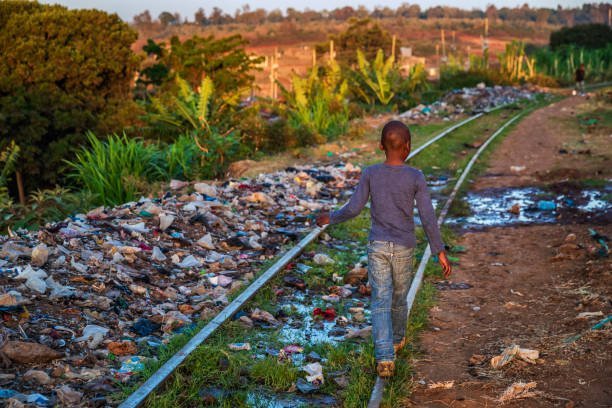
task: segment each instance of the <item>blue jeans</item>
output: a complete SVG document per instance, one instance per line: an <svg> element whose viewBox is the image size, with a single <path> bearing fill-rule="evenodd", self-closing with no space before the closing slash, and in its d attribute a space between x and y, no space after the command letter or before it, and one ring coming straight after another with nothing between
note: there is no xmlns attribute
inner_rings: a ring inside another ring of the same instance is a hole
<svg viewBox="0 0 612 408"><path fill-rule="evenodd" d="M371 301L371 310L374 342L375 348L375 357L377 362L394 360L394 353L393 344L399 343L405 335L407 323L407 295L413 276L413 261L414 249L391 242L375 241L370 241L368 248L368 277L372 288Z"/></svg>

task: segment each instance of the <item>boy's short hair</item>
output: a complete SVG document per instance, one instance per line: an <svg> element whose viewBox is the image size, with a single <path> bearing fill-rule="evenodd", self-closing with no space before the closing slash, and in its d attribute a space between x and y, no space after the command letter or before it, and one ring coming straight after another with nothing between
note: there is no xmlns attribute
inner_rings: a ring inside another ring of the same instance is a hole
<svg viewBox="0 0 612 408"><path fill-rule="evenodd" d="M402 122L397 120L392 120L385 124L382 130L381 137L381 144L385 150L399 150L403 145L408 144L410 147L411 139L410 129Z"/></svg>

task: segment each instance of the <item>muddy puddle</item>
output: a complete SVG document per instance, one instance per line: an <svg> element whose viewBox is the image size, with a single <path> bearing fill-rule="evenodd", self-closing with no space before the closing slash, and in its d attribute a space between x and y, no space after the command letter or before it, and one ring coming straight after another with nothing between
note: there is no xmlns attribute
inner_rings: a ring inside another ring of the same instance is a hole
<svg viewBox="0 0 612 408"><path fill-rule="evenodd" d="M323 309L333 306L307 293L297 292L289 297L285 297L282 301L281 308L291 315L279 331L279 340L286 344L303 343L305 342L310 345L325 343L329 343L333 344L345 340L344 337L350 330L358 330L360 327L350 324L344 326L339 324L336 319L330 320L315 319L313 316L313 310L318 307ZM344 301L348 304L362 304L361 300L352 299ZM369 322L370 311L366 308L363 314ZM352 316L349 312L344 315L350 320Z"/></svg>
<svg viewBox="0 0 612 408"><path fill-rule="evenodd" d="M599 189L587 188L589 189L571 188L564 186L553 186L549 188L532 187L512 188L491 188L467 193L464 199L469 209L469 215L449 218L447 222L456 225L461 224L463 228L478 228L525 224L561 223L604 220L610 220L612 213L612 204L610 200L612 193L612 184Z"/></svg>
<svg viewBox="0 0 612 408"><path fill-rule="evenodd" d="M334 397L327 395L301 395L293 393L279 394L270 394L262 392L252 392L247 397L247 404L249 407L266 408L290 408L313 407L333 407L337 406L338 402Z"/></svg>

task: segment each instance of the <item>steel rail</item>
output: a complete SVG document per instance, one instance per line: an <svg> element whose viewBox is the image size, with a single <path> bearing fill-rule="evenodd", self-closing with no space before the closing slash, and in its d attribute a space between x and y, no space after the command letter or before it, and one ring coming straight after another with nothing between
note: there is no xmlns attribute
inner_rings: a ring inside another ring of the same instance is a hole
<svg viewBox="0 0 612 408"><path fill-rule="evenodd" d="M283 269L292 259L301 253L304 248L318 237L328 226L316 227L295 246L288 251L266 271L260 276L208 323L134 392L120 404L118 408L138 408L145 400L187 357L219 327L233 315L263 286L277 273ZM469 117L446 129L416 149L408 156L408 160L421 152L429 146L460 127L488 113L507 107L509 105L502 105Z"/></svg>

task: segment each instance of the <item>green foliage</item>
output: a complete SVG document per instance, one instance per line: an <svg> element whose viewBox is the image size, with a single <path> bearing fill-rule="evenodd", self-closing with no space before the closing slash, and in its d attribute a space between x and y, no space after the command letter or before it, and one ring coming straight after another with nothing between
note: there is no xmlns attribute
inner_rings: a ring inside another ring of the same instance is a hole
<svg viewBox="0 0 612 408"><path fill-rule="evenodd" d="M185 134L178 137L173 143L158 151L153 160L153 164L157 174L156 178L163 180L171 179L192 180L198 178L202 172L201 165L203 157L202 153L190 135Z"/></svg>
<svg viewBox="0 0 612 408"><path fill-rule="evenodd" d="M169 51L162 55L159 62L168 66L173 73L188 81L192 87L199 85L204 77L210 77L218 94L223 97L250 89L254 78L252 73L262 58L255 58L246 53L245 48L247 41L239 35L235 35L215 40L214 36L202 37L195 36L182 42L176 36L171 38Z"/></svg>
<svg viewBox="0 0 612 408"><path fill-rule="evenodd" d="M538 50L535 54L535 63L537 72L554 78L565 84L570 84L574 82L575 71L579 67L581 63L585 63L586 80L590 82L607 81L612 79L612 44L608 44L605 48L597 49L589 49L572 46L564 47L560 48L555 51L550 51L546 49Z"/></svg>
<svg viewBox="0 0 612 408"><path fill-rule="evenodd" d="M215 121L220 117L223 110L227 105L222 103L213 106L214 85L212 80L208 77L203 78L199 87L198 91L194 90L187 81L178 76L175 78L177 92L165 100L161 98L151 97L151 109L156 112L152 117L155 121L163 122L176 128L181 132L196 130L206 130L215 125Z"/></svg>
<svg viewBox="0 0 612 408"><path fill-rule="evenodd" d="M353 75L354 86L350 88L354 95L371 109L377 106L387 109L406 109L418 103L421 93L429 89L425 67L420 64L412 66L406 76L402 76L392 56L385 59L383 51L379 49L373 61L369 62L362 50L357 50L358 69Z"/></svg>
<svg viewBox="0 0 612 408"><path fill-rule="evenodd" d="M314 69L305 77L294 75L292 79L292 87L290 91L278 83L286 100L289 124L296 130L303 132L298 136L301 144L322 143L338 136L346 131L348 124L348 102L346 98L348 90L347 81L343 79L339 64L332 62L326 67L318 67Z"/></svg>
<svg viewBox="0 0 612 408"><path fill-rule="evenodd" d="M388 105L395 95L392 89L392 80L391 75L393 74L394 58L391 56L385 60L383 50L379 49L373 62L368 62L364 54L361 50L357 50L357 56L360 78L367 86L371 94L375 96L377 102L384 106ZM372 105L376 101L368 93L358 87L357 90L366 103Z"/></svg>
<svg viewBox="0 0 612 408"><path fill-rule="evenodd" d="M58 181L62 162L73 150L86 141L84 134L89 129L106 132L120 129L133 122L137 108L130 97L130 83L139 60L129 48L138 36L115 14L111 15L97 10L70 10L57 6L26 6L20 2L0 2L1 15L7 20L0 31L0 139L16 141L23 153L16 169L26 176L26 188L53 184Z"/></svg>
<svg viewBox="0 0 612 408"><path fill-rule="evenodd" d="M158 152L158 148L153 145L146 145L141 139L129 138L124 134L122 136L111 135L104 142L90 132L88 138L91 148L82 148L76 155L75 160L68 163L72 170L71 176L88 191L96 195L99 204L111 205L131 201L137 198L141 194L143 185L154 178L157 167L152 164Z"/></svg>
<svg viewBox="0 0 612 408"><path fill-rule="evenodd" d="M583 24L572 27L564 27L557 31L550 33L550 48L553 50L568 46L575 47L580 47L589 49L606 48L612 41L612 28L604 24Z"/></svg>
<svg viewBox="0 0 612 408"><path fill-rule="evenodd" d="M499 59L501 75L506 79L513 82L516 82L529 79L535 76L535 60L525 55L525 46L523 42L513 41L506 45L505 52L501 54Z"/></svg>
<svg viewBox="0 0 612 408"><path fill-rule="evenodd" d="M0 151L0 209L6 205L11 207L12 203L9 195L7 187L11 174L14 170L16 165L19 154L19 147L12 141Z"/></svg>

